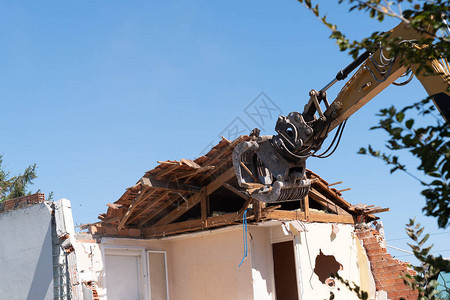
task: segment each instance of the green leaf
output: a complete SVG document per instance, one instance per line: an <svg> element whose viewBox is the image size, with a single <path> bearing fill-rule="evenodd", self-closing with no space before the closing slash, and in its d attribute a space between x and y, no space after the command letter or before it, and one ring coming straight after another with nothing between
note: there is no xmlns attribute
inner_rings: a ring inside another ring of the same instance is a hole
<svg viewBox="0 0 450 300"><path fill-rule="evenodd" d="M430 235L431 234L426 234L424 238L418 243L420 247L421 246L428 240L428 239Z"/></svg>
<svg viewBox="0 0 450 300"><path fill-rule="evenodd" d="M414 123L414 119L410 119L405 122L405 126L409 129L411 129Z"/></svg>

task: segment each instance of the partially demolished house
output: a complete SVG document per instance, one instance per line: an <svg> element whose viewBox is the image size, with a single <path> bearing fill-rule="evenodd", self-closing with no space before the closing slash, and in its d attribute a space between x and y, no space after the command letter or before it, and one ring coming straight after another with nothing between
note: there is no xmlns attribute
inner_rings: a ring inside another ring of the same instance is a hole
<svg viewBox="0 0 450 300"><path fill-rule="evenodd" d="M345 282L358 286L369 295L369 299L416 299L417 295L403 284L401 273L410 272L405 264L393 258L387 253L382 229L374 214L388 209L363 205L352 205L343 199L340 191L312 171L308 171L307 176L312 182L312 188L305 199L267 205L252 198L238 187L231 160L231 154L235 145L250 138L244 135L232 142L224 139L207 154L194 160L164 161L148 172L115 202L108 204L108 212L99 216L100 222L81 226L88 231L75 234L69 202L65 200L54 202L45 201L42 193L0 203L0 299L153 299L273 299L358 299L357 295L346 286Z"/></svg>
<svg viewBox="0 0 450 300"><path fill-rule="evenodd" d="M413 299L418 296L404 285L400 275L408 270L406 264L394 259L387 253L380 224L374 214L388 209L363 205L352 205L343 199L341 192L312 171L308 171L308 178L312 180L312 187L306 199L267 205L256 200L238 188L231 159L234 146L250 137L242 136L232 142L224 139L207 154L194 160L163 161L155 168L149 171L114 203L108 204L108 212L99 216L100 222L83 226L88 232L77 235L80 279L91 286L96 297L112 299L322 299L358 299L357 295L345 286L344 281L355 284L368 293L370 299ZM343 280L337 280L335 273Z"/></svg>

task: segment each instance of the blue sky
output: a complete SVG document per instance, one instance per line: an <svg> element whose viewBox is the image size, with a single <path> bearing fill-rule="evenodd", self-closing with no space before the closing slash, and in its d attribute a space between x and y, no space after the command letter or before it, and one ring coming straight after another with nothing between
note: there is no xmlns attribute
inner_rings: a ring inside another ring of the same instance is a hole
<svg viewBox="0 0 450 300"><path fill-rule="evenodd" d="M218 143L219 137L236 118L250 128L259 126L245 112L246 107L263 91L284 114L304 108L310 89L320 89L352 60L349 56L341 52L328 37L330 33L308 11L294 0L284 1L125 1L3 1L0 5L0 34L2 41L0 52L0 90L3 106L0 115L3 124L1 152L7 168L14 174L20 172L30 164L37 163L39 177L32 188L47 192L53 191L56 199L64 197L71 200L77 224L97 221L97 215L106 211L106 203L114 202L148 170L156 166L156 160L196 158L209 143ZM404 174L390 174L381 162L356 154L359 148L370 143L381 148L386 138L382 133L367 130L378 121L373 115L381 108L395 104L401 106L427 95L417 80L404 87L390 87L349 120L339 149L332 157L324 160L310 159L306 165L329 182L345 181L339 188L352 187L343 195L349 202L371 204L391 208L391 212L380 214L385 225L388 243L408 250L403 228L409 217L416 216L433 235L434 250L448 250L442 255L450 257L449 230L439 232L433 218L424 218L421 212L425 200L419 195L421 188L415 180ZM374 31L388 30L397 24L396 20L380 23L370 20L361 12L348 14L347 7L330 2L322 4L322 10L328 12L328 19L353 38L361 38ZM263 134L272 134L275 123L264 125ZM333 87L330 98L338 92L339 87Z"/></svg>

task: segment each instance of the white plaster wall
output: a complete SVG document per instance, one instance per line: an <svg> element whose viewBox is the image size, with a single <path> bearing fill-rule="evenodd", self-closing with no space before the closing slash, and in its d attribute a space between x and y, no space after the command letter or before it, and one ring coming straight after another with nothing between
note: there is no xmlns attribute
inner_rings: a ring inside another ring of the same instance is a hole
<svg viewBox="0 0 450 300"><path fill-rule="evenodd" d="M81 234L77 236L76 250L77 252L77 262L80 275L80 281L85 282L93 281L98 284L97 289L98 295L100 299L106 299L107 292L106 289L106 281L104 269L104 254L103 252L105 248L114 249L122 249L127 248L143 250L165 251L167 256L169 256L169 242L162 240L149 240L120 238L103 238L100 245L94 240L90 240L90 236L84 236ZM147 268L146 262L144 257L143 268Z"/></svg>
<svg viewBox="0 0 450 300"><path fill-rule="evenodd" d="M92 281L97 283L98 287L97 289L99 297L105 297L105 292L104 285L102 280L103 278L103 269L104 267L102 253L99 245L94 241L83 241L77 240L75 248L76 250L77 265L80 277L80 281L83 283Z"/></svg>
<svg viewBox="0 0 450 300"><path fill-rule="evenodd" d="M343 278L360 285L360 274L357 259L357 252L352 225L338 224L339 231L333 239L331 235L333 225L321 223L305 223L306 232L298 233L283 231L281 223L276 221L249 227L249 231L252 237L252 274L254 299L275 300L276 296L274 282L272 244L292 240L295 246L298 288L300 299L306 300L313 299L329 299L331 291L335 294L337 299L359 299L343 285L336 280L336 285L333 289L322 283L314 272L315 260L321 248L324 255L333 255L339 263L343 265L343 270L337 273ZM286 222L288 229L290 222Z"/></svg>
<svg viewBox="0 0 450 300"><path fill-rule="evenodd" d="M53 275L51 218L51 209L46 203L40 203L32 206L0 214L0 299L53 299Z"/></svg>
<svg viewBox="0 0 450 300"><path fill-rule="evenodd" d="M252 276L254 299L263 300L275 300L276 297L275 292L274 273L273 269L272 246L271 241L270 228L266 227L260 227L252 226L248 228L251 235L250 243L252 267Z"/></svg>
<svg viewBox="0 0 450 300"><path fill-rule="evenodd" d="M297 246L299 257L302 285L302 299L328 299L330 296L330 292L334 293L337 299L358 299L354 293L348 290L343 284L336 280L336 286L332 288L322 283L314 272L315 262L316 257L321 249L323 254L328 255L333 255L338 262L343 265L343 270L337 272L341 277L360 286L360 273L358 263L356 241L353 234L353 225L337 224L339 231L333 239L332 233L332 224L317 223L305 224L307 231L299 234L299 242Z"/></svg>

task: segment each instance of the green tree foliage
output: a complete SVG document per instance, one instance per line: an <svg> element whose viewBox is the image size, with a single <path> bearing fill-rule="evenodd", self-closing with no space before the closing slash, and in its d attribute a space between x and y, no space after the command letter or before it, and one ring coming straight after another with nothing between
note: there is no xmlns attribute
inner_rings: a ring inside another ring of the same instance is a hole
<svg viewBox="0 0 450 300"><path fill-rule="evenodd" d="M36 164L31 165L25 169L23 173L16 176L10 177L10 172L5 170L3 164L3 159L0 154L0 202L5 200L24 196L32 193L27 190L27 188L37 176L36 173Z"/></svg>
<svg viewBox="0 0 450 300"><path fill-rule="evenodd" d="M414 219L410 219L409 223L406 226L406 231L413 242L412 244L408 244L411 248L415 257L422 263L420 266L412 266L412 268L416 273L415 275L405 274L403 279L405 284L418 291L418 299L444 299L439 296L442 292L437 289L438 283L437 279L441 271L450 272L450 261L443 259L442 256L435 257L430 254L430 250L432 249L433 245L426 247L424 247L429 237L429 234L423 234L425 228L420 226L420 222L416 224Z"/></svg>
<svg viewBox="0 0 450 300"><path fill-rule="evenodd" d="M382 160L391 167L390 172L403 171L419 180L423 187L421 194L425 197L426 203L423 210L426 215L436 217L439 227L446 228L449 224L450 147L450 139L449 126L439 117L435 116L436 109L429 98L424 100L416 99L414 104L399 108L392 106L379 111L379 124L371 128L384 130L388 135L386 151L374 150L372 146L360 149L359 153L373 156ZM373 18L381 22L387 17L395 18L423 33L420 39L405 42L398 38L391 38L388 33L374 32L361 41L351 40L334 25L328 21L326 15L321 14L318 4L314 4L311 0L297 0L305 6L331 31L330 38L335 40L340 50L346 51L356 59L361 49L374 51L380 46L387 50L391 56L395 56L404 65L416 65L418 71L426 76L436 72L425 63L432 59L441 59L449 69L447 60L450 49L449 29L447 20L450 12L450 1L439 0L427 1L399 0L339 0L339 4L345 2L351 5L350 11L354 10L365 11ZM437 277L441 271L450 272L450 262L441 256L435 257L429 253L432 247L424 247L429 235L423 235L424 228L412 220L406 226L407 233L413 242L410 246L416 258L421 262L421 266L412 266L416 275L407 274L403 277L405 284L418 291L418 299L442 299L437 288ZM400 160L400 155L396 154L406 150L419 160L417 168L420 178L414 175ZM358 287L349 289L359 293ZM363 295L357 294L360 299L364 299Z"/></svg>
<svg viewBox="0 0 450 300"><path fill-rule="evenodd" d="M424 187L421 193L425 196L426 201L426 205L423 209L426 215L436 217L439 226L444 228L448 226L449 222L450 208L449 187L450 171L450 136L449 127L441 121L441 117L436 117L434 124L430 124L423 126L416 126L415 118L418 116L434 115L435 108L430 99L425 99L414 104L403 108L399 110L393 106L386 109L382 109L378 115L380 117L379 124L371 129L381 129L386 131L389 136L386 147L391 151L406 150L419 159L419 165L417 168L425 175L423 180L417 178ZM415 176L407 170L407 166L401 163L398 155L388 154L373 150L371 146L360 149L359 153L364 154L368 154L374 157L382 159L385 163L391 166L391 173L399 170ZM414 116L407 117L409 112Z"/></svg>

